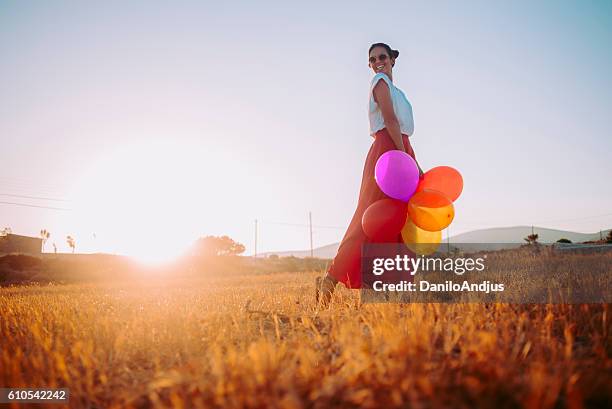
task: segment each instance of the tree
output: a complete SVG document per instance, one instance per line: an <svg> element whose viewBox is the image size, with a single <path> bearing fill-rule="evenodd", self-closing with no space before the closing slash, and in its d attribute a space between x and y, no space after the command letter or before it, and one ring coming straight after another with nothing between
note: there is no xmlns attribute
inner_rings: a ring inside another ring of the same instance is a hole
<svg viewBox="0 0 612 409"><path fill-rule="evenodd" d="M12 233L12 229L10 227L6 227L1 230L0 231L0 236L5 236Z"/></svg>
<svg viewBox="0 0 612 409"><path fill-rule="evenodd" d="M72 250L73 255L75 250L76 245L76 241L75 240L72 236L68 235L66 239L69 246Z"/></svg>
<svg viewBox="0 0 612 409"><path fill-rule="evenodd" d="M607 244L608 243L612 243L612 230L610 230L607 235L605 240Z"/></svg>
<svg viewBox="0 0 612 409"><path fill-rule="evenodd" d="M44 252L44 248L46 243L50 236L50 232L45 229L43 229L40 231L40 235L42 239L42 249Z"/></svg>
<svg viewBox="0 0 612 409"><path fill-rule="evenodd" d="M228 236L223 236L219 237L213 236L207 236L198 239L194 244L194 250L195 254L205 257L225 256L238 255L245 251L245 247L240 243L236 242Z"/></svg>
<svg viewBox="0 0 612 409"><path fill-rule="evenodd" d="M539 238L538 234L531 234L524 238L524 240L529 244L537 244L538 236Z"/></svg>
<svg viewBox="0 0 612 409"><path fill-rule="evenodd" d="M557 239L557 243L572 243L572 241L566 238L562 238L558 240Z"/></svg>

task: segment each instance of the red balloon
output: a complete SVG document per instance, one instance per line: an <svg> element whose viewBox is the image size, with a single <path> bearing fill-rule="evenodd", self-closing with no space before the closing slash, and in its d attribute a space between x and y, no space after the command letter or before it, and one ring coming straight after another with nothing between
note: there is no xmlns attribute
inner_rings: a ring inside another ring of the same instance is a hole
<svg viewBox="0 0 612 409"><path fill-rule="evenodd" d="M375 242L393 242L397 241L402 229L405 224L407 216L407 203L394 199L381 199L371 204L364 213L362 219L362 225L364 233Z"/></svg>
<svg viewBox="0 0 612 409"><path fill-rule="evenodd" d="M463 179L460 173L454 168L447 166L439 166L431 169L423 174L423 177L418 186L416 191L417 193L426 189L438 191L448 198L453 202L460 196L463 188Z"/></svg>

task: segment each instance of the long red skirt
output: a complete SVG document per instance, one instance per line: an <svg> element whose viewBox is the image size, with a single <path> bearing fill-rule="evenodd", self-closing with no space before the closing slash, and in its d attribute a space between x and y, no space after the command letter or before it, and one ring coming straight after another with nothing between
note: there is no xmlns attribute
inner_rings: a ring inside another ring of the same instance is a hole
<svg viewBox="0 0 612 409"><path fill-rule="evenodd" d="M362 217L366 209L373 203L388 196L380 190L375 180L375 166L380 156L386 151L397 149L386 128L384 128L375 134L375 139L370 148L365 162L357 207L347 230L341 242L337 253L328 269L328 273L349 288L361 288L361 244L371 242L362 229ZM404 146L408 154L414 158L415 156L407 135L403 134L402 137ZM403 243L400 233L397 239L397 243Z"/></svg>

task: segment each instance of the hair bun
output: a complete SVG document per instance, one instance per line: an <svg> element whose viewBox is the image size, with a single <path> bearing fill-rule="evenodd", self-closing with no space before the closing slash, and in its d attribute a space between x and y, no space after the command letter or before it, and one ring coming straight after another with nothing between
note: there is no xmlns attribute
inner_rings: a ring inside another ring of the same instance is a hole
<svg viewBox="0 0 612 409"><path fill-rule="evenodd" d="M394 58L398 58L399 54L399 51L397 50L392 50L392 53Z"/></svg>

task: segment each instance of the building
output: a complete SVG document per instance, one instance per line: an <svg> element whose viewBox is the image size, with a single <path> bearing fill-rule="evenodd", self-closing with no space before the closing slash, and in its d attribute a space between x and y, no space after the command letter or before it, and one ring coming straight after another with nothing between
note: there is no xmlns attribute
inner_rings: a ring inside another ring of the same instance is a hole
<svg viewBox="0 0 612 409"><path fill-rule="evenodd" d="M25 236L13 234L8 234L0 237L0 256L7 254L14 253L25 254L37 256L41 255L42 249L42 240L41 238Z"/></svg>

